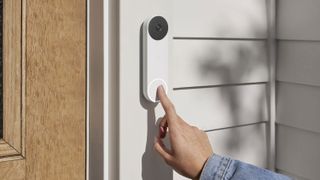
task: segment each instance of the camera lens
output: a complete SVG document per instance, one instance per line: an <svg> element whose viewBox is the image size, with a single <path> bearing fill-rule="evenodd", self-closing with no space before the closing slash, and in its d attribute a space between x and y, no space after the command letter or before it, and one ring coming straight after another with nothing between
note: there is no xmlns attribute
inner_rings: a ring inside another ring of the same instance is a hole
<svg viewBox="0 0 320 180"><path fill-rule="evenodd" d="M157 28L155 29L159 32L162 31L162 25L159 23L158 23L155 28Z"/></svg>
<svg viewBox="0 0 320 180"><path fill-rule="evenodd" d="M156 40L159 40L163 39L166 35L168 31L168 24L167 22L164 18L160 16L155 16L157 17L152 18L149 24L149 33L152 38Z"/></svg>

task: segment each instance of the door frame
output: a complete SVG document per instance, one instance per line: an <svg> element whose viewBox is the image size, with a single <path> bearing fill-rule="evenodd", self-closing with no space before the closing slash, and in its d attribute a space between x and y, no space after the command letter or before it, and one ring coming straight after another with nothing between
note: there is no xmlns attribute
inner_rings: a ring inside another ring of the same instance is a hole
<svg viewBox="0 0 320 180"><path fill-rule="evenodd" d="M108 147L108 119L106 118L107 110L107 105L104 101L105 96L104 87L108 85L106 76L104 77L108 66L108 62L105 57L104 50L105 52L104 46L106 41L104 39L106 35L104 33L104 6L109 3L106 3L102 0L87 0L87 77L86 79L87 83L86 106L87 112L86 116L87 120L86 125L86 176L86 180L95 179L103 179L104 175L108 173L107 164L105 164L107 157L104 151L104 146ZM108 90L107 86L105 90ZM104 64L104 59L106 60Z"/></svg>

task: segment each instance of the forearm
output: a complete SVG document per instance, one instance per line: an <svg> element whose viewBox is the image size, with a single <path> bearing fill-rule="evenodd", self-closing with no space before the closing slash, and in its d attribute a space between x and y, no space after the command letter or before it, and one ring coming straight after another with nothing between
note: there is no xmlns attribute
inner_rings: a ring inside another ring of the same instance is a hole
<svg viewBox="0 0 320 180"><path fill-rule="evenodd" d="M252 180L250 179L268 180L272 179L277 180L290 180L290 178L280 174L264 169L245 163L230 158L217 155L212 155L208 160L205 165L201 174L200 180Z"/></svg>

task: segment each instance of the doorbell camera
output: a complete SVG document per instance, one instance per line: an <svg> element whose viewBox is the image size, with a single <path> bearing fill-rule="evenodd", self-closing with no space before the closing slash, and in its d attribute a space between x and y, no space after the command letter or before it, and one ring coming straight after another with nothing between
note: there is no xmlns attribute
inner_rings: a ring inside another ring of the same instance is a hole
<svg viewBox="0 0 320 180"><path fill-rule="evenodd" d="M157 16L153 18L152 18L149 23L148 26L148 30L151 37L155 40L161 40L167 35L168 31L168 24L166 20L162 17L161 16Z"/></svg>
<svg viewBox="0 0 320 180"><path fill-rule="evenodd" d="M168 78L168 60L169 56L168 51L169 46L168 29L168 23L164 17L160 16L154 16L144 21L143 26L143 93L145 97L148 101L155 102L153 103L159 102L157 95L157 88L162 85L166 93L168 92L168 84L167 86Z"/></svg>

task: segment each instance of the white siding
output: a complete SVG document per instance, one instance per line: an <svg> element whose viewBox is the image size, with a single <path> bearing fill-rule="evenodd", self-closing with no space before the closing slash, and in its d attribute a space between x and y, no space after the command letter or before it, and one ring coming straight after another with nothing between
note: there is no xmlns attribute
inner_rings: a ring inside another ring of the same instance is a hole
<svg viewBox="0 0 320 180"><path fill-rule="evenodd" d="M312 86L306 86L297 84L285 83L278 83L278 89L277 110L278 108L277 121L282 124L320 133L320 88Z"/></svg>
<svg viewBox="0 0 320 180"><path fill-rule="evenodd" d="M278 10L277 15L277 19L278 37L281 39L309 40L320 40L320 25L319 21L320 17L320 1L316 0L278 0L277 8Z"/></svg>
<svg viewBox="0 0 320 180"><path fill-rule="evenodd" d="M241 1L229 0L201 0L197 1L185 0L174 0L173 11L173 52L170 69L170 79L173 90L172 98L178 112L187 122L204 130L215 130L208 132L215 152L223 155L227 155L262 167L266 167L267 145L266 126L264 122L268 121L267 96L267 88L266 84L269 80L268 67L268 50L266 41L267 37L267 9L265 0L245 0ZM174 180L186 179L174 172ZM243 127L236 127L240 125L248 125ZM221 130L216 130L220 128L228 128Z"/></svg>
<svg viewBox="0 0 320 180"><path fill-rule="evenodd" d="M305 178L303 178L295 174L289 173L285 171L278 169L277 172L287 176L291 177L295 180L309 180Z"/></svg>
<svg viewBox="0 0 320 180"><path fill-rule="evenodd" d="M320 26L319 22L320 14L320 1L316 0L278 0L278 9L277 7L278 23L278 60L277 79L279 80L278 84L277 109L277 159L276 166L280 171L298 178L303 179L315 180L319 179L320 147L320 115L319 111L320 99L320 70L320 63L319 59L320 55Z"/></svg>
<svg viewBox="0 0 320 180"><path fill-rule="evenodd" d="M278 80L289 82L293 82L306 84L313 85L320 85L320 75L319 71L320 67L320 42L300 41L280 41L278 44L278 61L277 68Z"/></svg>
<svg viewBox="0 0 320 180"><path fill-rule="evenodd" d="M172 84L174 88L196 86L220 85L223 84L248 83L255 82L268 82L268 74L267 49L265 41L250 41L238 40L234 41L230 40L173 40L173 54L172 59L173 63L171 67L173 72L173 80Z"/></svg>
<svg viewBox="0 0 320 180"><path fill-rule="evenodd" d="M267 38L266 0L189 0L173 0L173 29L174 27L173 33L175 37L213 37L244 38Z"/></svg>
<svg viewBox="0 0 320 180"><path fill-rule="evenodd" d="M265 123L258 124L234 128L208 132L209 138L214 150L218 154L225 155L242 161L262 167L267 167L267 160L266 154L267 148L266 125Z"/></svg>
<svg viewBox="0 0 320 180"><path fill-rule="evenodd" d="M219 130L215 131L211 131L207 133L215 153L227 156L243 161L247 163L254 164L265 168L267 165L267 159L266 155L267 147L266 124L264 123L228 129ZM184 180L187 179L182 177L176 173L174 173L174 180Z"/></svg>
<svg viewBox="0 0 320 180"><path fill-rule="evenodd" d="M306 179L311 179L315 180L319 179L320 155L320 134L289 127L285 126L279 125L277 127L278 140L277 138L277 161L276 168L294 174Z"/></svg>
<svg viewBox="0 0 320 180"><path fill-rule="evenodd" d="M266 4L265 0L205 0L194 1L168 0L119 0L119 49L114 50L119 54L118 69L114 70L119 80L119 93L114 95L119 101L119 106L116 110L120 120L115 122L115 128L119 123L119 180L131 179L156 180L173 180L173 172L153 149L154 138L158 132L155 123L163 114L161 106L148 103L141 94L141 47L140 30L142 22L148 17L155 15L162 15L166 17L169 23L169 34L175 37L172 41L172 54L170 58L169 77L169 95L175 103L178 112L189 122L208 130L225 127L229 129L210 132L209 135L217 152L231 156L257 165L264 166L266 154L266 145L265 124L256 124L245 127L233 127L240 125L255 123L268 120L266 104L266 84L268 80L267 67L268 66L265 41L267 37ZM214 69L210 70L208 77L202 77L203 70L195 69L203 63L196 56L199 50L204 50L200 58L208 58L208 63L217 69L222 64L228 73L218 72ZM191 64L183 63L184 59ZM191 110L198 110L194 114ZM184 41L189 43L180 44ZM237 135L233 139L232 135Z"/></svg>
<svg viewBox="0 0 320 180"><path fill-rule="evenodd" d="M231 86L195 89L175 90L173 93L173 101L176 106L177 111L187 122L204 130L209 130L228 127L259 122L268 120L266 94L266 84L258 84L256 85L251 85Z"/></svg>
<svg viewBox="0 0 320 180"><path fill-rule="evenodd" d="M140 29L143 22L148 17L159 14L165 16L171 23L171 11L172 5L171 0L119 0L119 43L118 70L115 70L119 78L119 92L114 96L118 96L119 104L118 112L119 114L119 120L114 123L119 125L118 133L119 149L119 166L117 169L119 172L119 180L137 180L141 179L146 180L153 179L155 180L172 179L172 170L168 168L153 149L154 140L157 130L154 124L157 119L163 115L160 106L156 107L145 100L142 94L140 77L141 73L140 64L141 60L140 34Z"/></svg>
<svg viewBox="0 0 320 180"><path fill-rule="evenodd" d="M114 50L119 53L119 63L114 66L119 68L115 72L119 78L119 94L115 93L119 101L118 113L119 119L115 124L119 123L119 168L120 180L133 179L174 180L174 173L159 157L153 150L153 140L158 131L154 123L163 113L160 106L155 106L147 102L141 94L141 65L140 28L143 21L148 17L154 15L164 15L169 21L169 34L173 35L172 46L173 51L170 61L170 69L169 95L175 103L178 113L190 123L206 130L215 130L208 133L215 152L231 156L238 159L264 167L266 162L267 149L266 122L268 118L266 81L268 82L268 50L266 46L267 32L267 13L266 0L172 0L119 0L119 49ZM277 79L278 79L277 116L278 127L277 132L277 168L282 172L298 176L302 179L318 179L319 175L320 149L319 117L320 87L319 55L320 25L320 0L278 0L277 16L279 45ZM218 128L228 128L222 130Z"/></svg>

